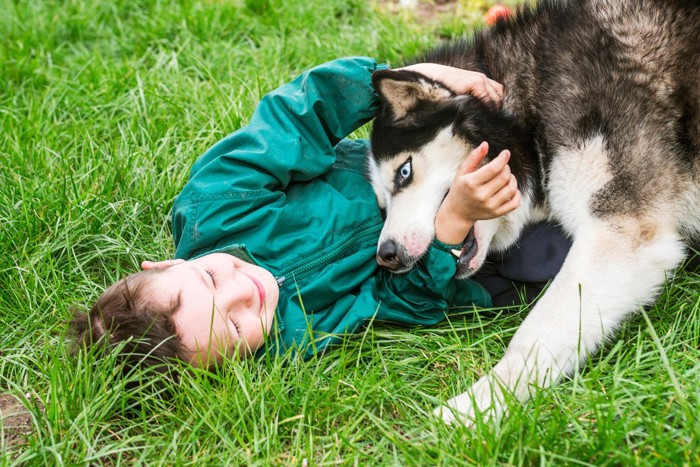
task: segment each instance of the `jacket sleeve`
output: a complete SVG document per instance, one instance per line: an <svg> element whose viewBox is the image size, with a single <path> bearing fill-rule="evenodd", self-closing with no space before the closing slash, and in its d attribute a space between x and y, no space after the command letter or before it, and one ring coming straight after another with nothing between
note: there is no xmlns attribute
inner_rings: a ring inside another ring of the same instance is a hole
<svg viewBox="0 0 700 467"><path fill-rule="evenodd" d="M195 162L190 173L190 179L174 203L172 217L177 258L189 258L207 249L217 248L223 234L217 229L196 229L191 219L204 214L191 212L201 200L220 202L230 207L245 206L245 209L227 209L225 217L217 221L222 225L231 225L246 215L284 196L284 190L289 183L310 180L327 172L336 160L334 148L340 140L374 117L378 103L371 81L372 72L384 66L369 58L357 57L336 60L311 69L289 83L266 95L256 109L249 124L220 141Z"/></svg>

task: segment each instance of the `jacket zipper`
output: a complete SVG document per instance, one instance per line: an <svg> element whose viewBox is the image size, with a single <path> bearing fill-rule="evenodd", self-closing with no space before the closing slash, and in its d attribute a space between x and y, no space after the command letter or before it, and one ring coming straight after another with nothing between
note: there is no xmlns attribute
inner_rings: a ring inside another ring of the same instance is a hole
<svg viewBox="0 0 700 467"><path fill-rule="evenodd" d="M301 277L305 273L337 256L340 252L348 248L352 244L362 239L367 236L375 233L381 230L383 224L381 223L357 233L330 252L311 262L304 265L297 269L290 272L289 274L284 275L279 279L285 280L286 276L290 274L294 277Z"/></svg>

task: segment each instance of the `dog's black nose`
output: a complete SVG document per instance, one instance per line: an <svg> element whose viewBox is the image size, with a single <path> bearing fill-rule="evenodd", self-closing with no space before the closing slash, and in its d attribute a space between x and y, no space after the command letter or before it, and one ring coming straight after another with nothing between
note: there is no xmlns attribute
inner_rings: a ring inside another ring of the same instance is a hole
<svg viewBox="0 0 700 467"><path fill-rule="evenodd" d="M377 252L377 262L382 266L387 268L391 270L395 270L401 268L401 262L397 254L397 250L396 243L392 240L387 240L381 244Z"/></svg>

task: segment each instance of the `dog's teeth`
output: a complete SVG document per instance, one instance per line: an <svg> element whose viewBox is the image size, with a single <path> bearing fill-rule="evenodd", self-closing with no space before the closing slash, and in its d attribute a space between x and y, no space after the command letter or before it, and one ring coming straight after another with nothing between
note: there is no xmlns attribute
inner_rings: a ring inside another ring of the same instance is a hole
<svg viewBox="0 0 700 467"><path fill-rule="evenodd" d="M461 257L462 251L462 250L453 249L452 251L451 249L452 254L456 256L457 258Z"/></svg>

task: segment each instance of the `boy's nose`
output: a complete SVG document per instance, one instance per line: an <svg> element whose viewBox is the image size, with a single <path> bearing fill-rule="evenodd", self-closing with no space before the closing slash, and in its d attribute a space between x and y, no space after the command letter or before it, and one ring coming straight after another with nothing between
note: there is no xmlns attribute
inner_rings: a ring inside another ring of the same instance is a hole
<svg viewBox="0 0 700 467"><path fill-rule="evenodd" d="M251 307L255 302L255 298L257 291L254 285L245 275L238 273L234 280L232 280L229 286L230 290L226 291L230 302L229 310L232 310Z"/></svg>

